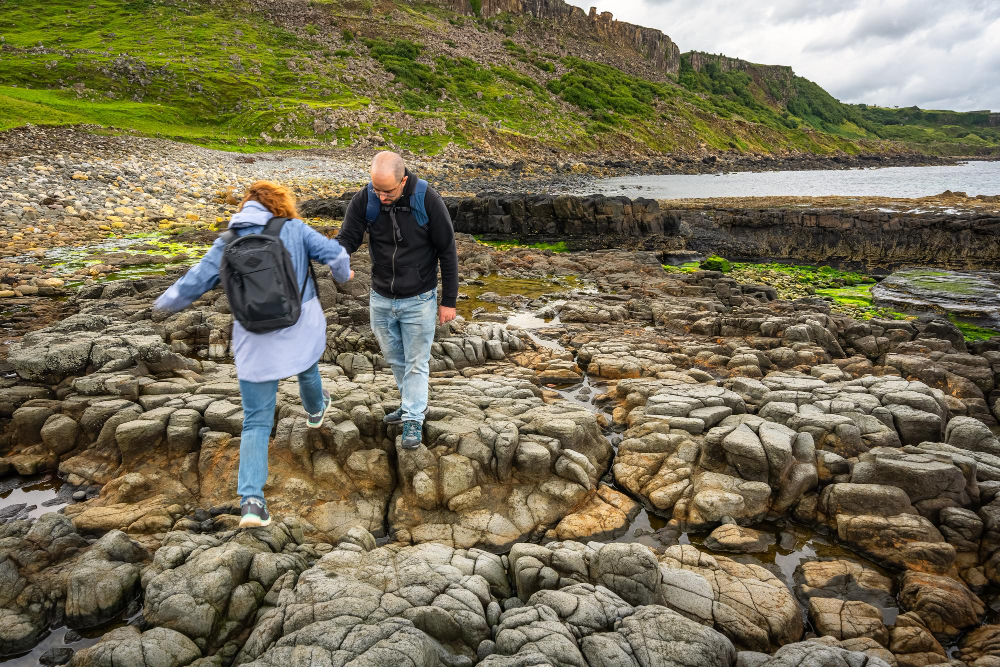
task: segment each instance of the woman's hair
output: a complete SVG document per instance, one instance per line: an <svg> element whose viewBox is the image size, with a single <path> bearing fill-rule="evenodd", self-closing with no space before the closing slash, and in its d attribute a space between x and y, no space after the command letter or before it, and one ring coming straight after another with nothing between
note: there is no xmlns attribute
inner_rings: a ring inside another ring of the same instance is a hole
<svg viewBox="0 0 1000 667"><path fill-rule="evenodd" d="M276 217L298 218L296 207L295 197L289 188L269 181L261 180L253 183L248 189L245 196L240 205L238 210L242 210L246 202L253 200L258 202L267 208Z"/></svg>

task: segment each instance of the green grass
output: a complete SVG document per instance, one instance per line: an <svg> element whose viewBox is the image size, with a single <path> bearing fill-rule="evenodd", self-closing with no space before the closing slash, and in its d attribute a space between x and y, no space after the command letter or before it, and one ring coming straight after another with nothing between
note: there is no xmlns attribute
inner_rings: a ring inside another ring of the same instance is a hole
<svg viewBox="0 0 1000 667"><path fill-rule="evenodd" d="M1000 128L989 125L989 115L843 105L814 83L793 75L789 68L761 68L752 75L711 64L695 72L689 54L683 55L679 76L651 80L587 59L588 48L616 49L615 45L577 45L576 55L539 52L521 29L529 19L515 15L469 19L427 2L380 3L333 0L310 0L311 22L296 28L286 16L255 13L239 0L50 0L0 0L0 131L27 124L87 124L237 151L303 147L336 141L341 146L378 132L389 146L434 155L451 142L463 147L490 147L519 150L534 143L571 151L642 149L658 152L707 148L761 153L790 152L832 153L886 150L885 139L939 153L995 153L1000 145ZM470 49L471 57L452 57L456 51L476 45L453 25L470 25L501 38L508 60ZM336 112L344 116L325 130L313 120ZM436 122L426 128L413 128L429 118Z"/></svg>
<svg viewBox="0 0 1000 667"><path fill-rule="evenodd" d="M870 285L858 284L853 286L834 288L819 288L814 291L817 296L828 299L836 305L835 310L840 310L858 319L866 320L874 318L897 320L912 319L912 316L887 308L875 306Z"/></svg>
<svg viewBox="0 0 1000 667"><path fill-rule="evenodd" d="M923 269L908 269L900 272L901 276L905 277L906 281L919 288L935 292L945 293L958 298L975 296L980 290L949 272Z"/></svg>
<svg viewBox="0 0 1000 667"><path fill-rule="evenodd" d="M853 271L847 271L828 266L796 265L777 263L731 263L723 257L713 256L696 265L689 263L681 267L663 267L669 271L690 271L707 268L714 270L724 270L731 277L741 283L758 283L772 285L776 289L778 298L792 300L805 297L818 297L826 299L834 304L834 309L860 319L869 319L876 317L891 319L906 319L908 315L874 305L871 288L876 283L872 277Z"/></svg>
<svg viewBox="0 0 1000 667"><path fill-rule="evenodd" d="M827 297L838 303L850 305L860 308L868 308L874 305L873 298L869 287L857 285L852 287L830 288L818 288L815 292L818 296Z"/></svg>
<svg viewBox="0 0 1000 667"><path fill-rule="evenodd" d="M1000 143L1000 127L990 124L990 114L977 112L926 111L917 108L893 109L841 103L816 83L795 75L787 67L752 66L758 80L743 71L724 71L716 64L711 62L698 73L691 67L691 54L683 54L679 81L686 89L704 95L704 104L721 117L739 117L781 132L785 139L805 148L823 153L822 147L835 145L856 153L858 142L869 145L874 141L888 140L907 144L924 152L950 154L997 154Z"/></svg>
<svg viewBox="0 0 1000 667"><path fill-rule="evenodd" d="M365 107L369 100L352 92L343 82L335 60L322 56L320 44L244 13L235 13L224 4L155 2L151 0L74 2L65 0L37 3L24 0L0 0L0 30L6 45L0 65L0 130L30 122L38 124L88 123L234 150L305 146L316 141L310 134L312 116L302 112L309 109L345 107L353 109ZM292 140L268 142L261 133ZM38 54L33 48L40 44L50 52ZM308 57L309 67L298 66Z"/></svg>
<svg viewBox="0 0 1000 667"><path fill-rule="evenodd" d="M727 273L731 271L733 267L732 263L726 259L717 255L713 255L703 260L699 264L699 268L703 270L712 271L718 271L723 273Z"/></svg>
<svg viewBox="0 0 1000 667"><path fill-rule="evenodd" d="M793 299L809 296L819 297L834 303L834 309L860 319L880 318L901 320L913 318L912 316L887 308L876 306L871 291L875 281L872 277L855 271L847 271L828 266L794 265L775 263L731 263L719 256L712 256L700 262L688 262L679 266L663 265L664 270L669 273L688 273L703 269L725 271L740 283L761 283L774 285L778 292L778 298ZM1000 331L976 325L949 314L949 319L957 325L967 340L984 340L1000 334ZM951 275L947 272L930 270L918 270L929 279ZM779 280L779 275L793 279L791 284Z"/></svg>
<svg viewBox="0 0 1000 667"><path fill-rule="evenodd" d="M143 135L195 143L209 147L244 152L268 150L305 146L296 142L287 142L271 145L248 141L245 134L193 119L186 118L183 110L160 104L153 105L128 101L89 101L76 99L75 94L64 91L39 90L0 86L0 132L24 124L23 117L33 118L34 124L45 125L90 124L125 129Z"/></svg>

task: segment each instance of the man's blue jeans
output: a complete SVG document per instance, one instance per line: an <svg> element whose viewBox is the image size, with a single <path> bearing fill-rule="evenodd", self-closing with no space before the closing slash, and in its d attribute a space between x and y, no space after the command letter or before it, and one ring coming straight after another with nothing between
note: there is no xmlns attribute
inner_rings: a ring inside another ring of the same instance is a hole
<svg viewBox="0 0 1000 667"><path fill-rule="evenodd" d="M278 381L250 382L239 380L244 415L240 446L238 490L242 502L254 497L264 503L263 489L268 475L268 447L274 420ZM298 375L299 389L303 407L309 414L321 412L324 404L319 366L315 364Z"/></svg>
<svg viewBox="0 0 1000 667"><path fill-rule="evenodd" d="M370 323L386 361L390 366L401 395L402 420L423 422L428 395L429 362L435 331L437 315L437 288L418 295L403 299L390 299L371 291L370 298Z"/></svg>

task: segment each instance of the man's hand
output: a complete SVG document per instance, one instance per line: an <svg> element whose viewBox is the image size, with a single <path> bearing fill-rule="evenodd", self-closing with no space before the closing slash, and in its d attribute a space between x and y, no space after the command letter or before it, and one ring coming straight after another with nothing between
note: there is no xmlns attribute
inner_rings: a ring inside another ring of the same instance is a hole
<svg viewBox="0 0 1000 667"><path fill-rule="evenodd" d="M452 307L440 306L439 307L438 324L441 325L445 323L455 319L456 315L456 309Z"/></svg>
<svg viewBox="0 0 1000 667"><path fill-rule="evenodd" d="M354 279L355 275L355 273L352 269L350 272L350 275L348 279L348 282Z"/></svg>

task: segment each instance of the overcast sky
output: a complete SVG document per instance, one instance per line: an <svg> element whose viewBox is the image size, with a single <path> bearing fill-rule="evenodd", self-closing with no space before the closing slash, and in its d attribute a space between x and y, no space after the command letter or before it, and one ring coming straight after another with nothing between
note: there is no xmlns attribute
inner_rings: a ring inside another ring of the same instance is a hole
<svg viewBox="0 0 1000 667"><path fill-rule="evenodd" d="M962 110L992 109L1000 112L1000 0L700 0L568 0L586 10L612 11L617 19L661 29L684 51L697 50L728 55L760 63L790 65L800 75L816 82L840 100L847 102Z"/></svg>

